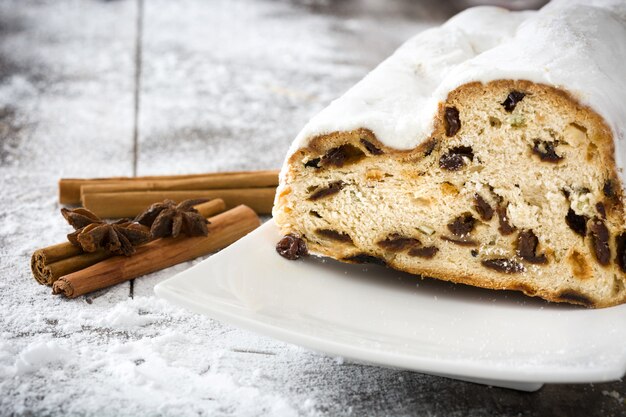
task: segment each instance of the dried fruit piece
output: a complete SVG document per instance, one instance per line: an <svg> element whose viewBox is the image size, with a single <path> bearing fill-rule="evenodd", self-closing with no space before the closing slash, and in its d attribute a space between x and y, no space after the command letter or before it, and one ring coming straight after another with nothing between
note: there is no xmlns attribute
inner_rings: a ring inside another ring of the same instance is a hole
<svg viewBox="0 0 626 417"><path fill-rule="evenodd" d="M386 261L378 257L366 254L358 254L353 256L342 259L345 261L356 263L368 263L386 266Z"/></svg>
<svg viewBox="0 0 626 417"><path fill-rule="evenodd" d="M439 164L441 168L452 171L456 171L463 167L466 163L466 159L473 161L474 156L472 148L467 146L457 146L459 147L454 147L449 150L448 153L444 154L440 157Z"/></svg>
<svg viewBox="0 0 626 417"><path fill-rule="evenodd" d="M604 184L603 187L603 192L605 196L610 198L614 196L615 192L613 183L611 179L607 179Z"/></svg>
<svg viewBox="0 0 626 417"><path fill-rule="evenodd" d="M588 222L589 235L591 239L591 244L597 261L602 265L608 265L610 261L610 251L609 242L610 236L609 231L604 222L598 218L594 218Z"/></svg>
<svg viewBox="0 0 626 417"><path fill-rule="evenodd" d="M583 306L591 307L595 304L592 299L581 293L575 290L571 289L569 290L565 290L558 294L557 298L562 301L571 303L580 304L585 305Z"/></svg>
<svg viewBox="0 0 626 417"><path fill-rule="evenodd" d="M459 131L461 127L461 122L459 116L459 110L455 107L445 107L444 121L446 133L446 136L450 137L455 135Z"/></svg>
<svg viewBox="0 0 626 417"><path fill-rule="evenodd" d="M519 102L524 98L526 94L525 93L513 90L514 91L511 91L507 97L501 104L504 107L505 111L511 113L515 108L518 102Z"/></svg>
<svg viewBox="0 0 626 417"><path fill-rule="evenodd" d="M327 188L320 189L314 192L309 198L309 200L314 201L318 200L325 197L338 193L345 185L343 181L337 181L329 184Z"/></svg>
<svg viewBox="0 0 626 417"><path fill-rule="evenodd" d="M570 208L565 218L566 223L574 232L583 237L585 237L587 233L587 223L589 219L586 215L578 215Z"/></svg>
<svg viewBox="0 0 626 417"><path fill-rule="evenodd" d="M418 239L406 237L396 233L393 233L384 240L377 242L377 245L387 250L394 252L398 252L403 250L409 247L421 245L421 243Z"/></svg>
<svg viewBox="0 0 626 417"><path fill-rule="evenodd" d="M437 139L432 138L427 142L426 143L424 147L424 156L430 156L434 150L437 144Z"/></svg>
<svg viewBox="0 0 626 417"><path fill-rule="evenodd" d="M570 190L566 189L567 188L562 188L561 191L565 197L565 198L569 199L571 194Z"/></svg>
<svg viewBox="0 0 626 417"><path fill-rule="evenodd" d="M492 259L486 259L481 261L481 264L486 267L497 271L509 274L525 272L525 267L520 263L514 260L505 258L496 258Z"/></svg>
<svg viewBox="0 0 626 417"><path fill-rule="evenodd" d="M318 169L320 168L319 164L321 160L321 159L319 156L318 158L314 158L308 161L304 164L305 167L309 167Z"/></svg>
<svg viewBox="0 0 626 417"><path fill-rule="evenodd" d="M604 203L600 202L598 202L595 207L598 213L602 219L606 220L606 209Z"/></svg>
<svg viewBox="0 0 626 417"><path fill-rule="evenodd" d="M348 234L340 232L330 229L318 229L314 232L319 235L323 237L342 242L349 243L353 243L352 239Z"/></svg>
<svg viewBox="0 0 626 417"><path fill-rule="evenodd" d="M498 217L499 222L499 226L498 230L504 236L512 234L516 229L514 226L509 223L509 219L507 213L507 206L503 205L499 205L496 210Z"/></svg>
<svg viewBox="0 0 626 417"><path fill-rule="evenodd" d="M463 214L455 218L452 222L447 225L447 227L454 235L458 236L462 236L467 235L473 231L476 221L470 213L463 213Z"/></svg>
<svg viewBox="0 0 626 417"><path fill-rule="evenodd" d="M459 194L459 190L455 185L447 181L440 184L441 192L442 192L444 196L456 196Z"/></svg>
<svg viewBox="0 0 626 417"><path fill-rule="evenodd" d="M532 230L524 230L519 233L517 241L517 254L523 259L530 263L535 264L543 264L547 263L547 259L545 254L537 255L536 251L539 242L537 237Z"/></svg>
<svg viewBox="0 0 626 417"><path fill-rule="evenodd" d="M408 251L408 255L411 256L425 258L429 259L434 257L439 250L437 247L433 246L427 246L423 247L416 247L412 248Z"/></svg>
<svg viewBox="0 0 626 417"><path fill-rule="evenodd" d="M558 144L558 141L551 142L549 141L542 141L538 139L534 139L534 144L532 148L533 153L537 154L542 161L547 162L551 162L555 163L559 162L563 160L563 156L558 155L555 149Z"/></svg>
<svg viewBox="0 0 626 417"><path fill-rule="evenodd" d="M417 227L420 232L426 235L430 236L434 234L435 232L435 230L431 227L427 225L418 225Z"/></svg>
<svg viewBox="0 0 626 417"><path fill-rule="evenodd" d="M477 213L478 213L482 220L487 221L491 220L493 216L494 212L493 208L491 206L480 194L476 193L474 196L474 207Z"/></svg>
<svg viewBox="0 0 626 417"><path fill-rule="evenodd" d="M616 237L616 251L617 255L615 261L621 270L621 271L626 273L626 232L624 232L617 236Z"/></svg>
<svg viewBox="0 0 626 417"><path fill-rule="evenodd" d="M365 139L361 138L360 141L368 151L369 152L373 155L380 155L384 153L383 151L370 142Z"/></svg>
<svg viewBox="0 0 626 417"><path fill-rule="evenodd" d="M320 164L325 167L330 166L340 168L347 164L356 162L365 156L362 150L350 144L346 144L330 149L321 159Z"/></svg>
<svg viewBox="0 0 626 417"><path fill-rule="evenodd" d="M579 279L587 279L593 276L593 271L586 258L584 255L576 250L573 250L568 256L567 260L571 267L572 275Z"/></svg>
<svg viewBox="0 0 626 417"><path fill-rule="evenodd" d="M290 260L296 260L300 258L308 255L306 243L302 238L294 234L287 234L277 243L276 247L276 251L283 257Z"/></svg>

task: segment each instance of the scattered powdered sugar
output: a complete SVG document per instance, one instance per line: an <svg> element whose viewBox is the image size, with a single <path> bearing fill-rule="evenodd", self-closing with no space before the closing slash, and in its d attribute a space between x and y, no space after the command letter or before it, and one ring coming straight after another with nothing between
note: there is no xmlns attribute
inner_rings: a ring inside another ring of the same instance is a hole
<svg viewBox="0 0 626 417"><path fill-rule="evenodd" d="M139 310L135 304L132 305L128 303L120 303L112 309L103 317L94 319L94 322L101 326L105 326L117 330L124 330L147 326L154 323L159 319L159 315L147 312L143 310ZM158 305L163 303L154 303Z"/></svg>
<svg viewBox="0 0 626 417"><path fill-rule="evenodd" d="M114 390L122 389L119 395L138 408L137 413L144 409L152 409L164 414L183 414L196 413L200 415L211 415L223 408L231 409L234 415L295 415L296 411L280 396L262 393L258 388L236 381L231 375L212 368L221 351L201 353L206 349L202 336L185 334L174 327L170 330L161 332L158 336L126 342L115 342L98 353L95 357L91 357L92 352L87 348L80 354L85 356L86 365L102 375L103 383L110 384L110 381L124 381L124 387L110 386ZM134 327L141 316L142 304L156 304L153 299L145 298L123 303L113 309L117 322L111 327ZM193 356L196 362L192 365L187 358L181 356L181 351L187 356ZM162 311L169 311L168 307L161 305Z"/></svg>
<svg viewBox="0 0 626 417"><path fill-rule="evenodd" d="M613 398L620 403L626 405L626 399L618 392L614 390L612 391L603 390L602 393L605 397L606 396Z"/></svg>
<svg viewBox="0 0 626 417"><path fill-rule="evenodd" d="M32 342L24 349L20 353L14 364L14 374L18 376L33 372L41 368L47 368L62 367L70 358L71 354L68 350L61 347L57 341L50 341Z"/></svg>
<svg viewBox="0 0 626 417"><path fill-rule="evenodd" d="M55 387L56 395L47 395L35 405L30 403L29 410L44 414L60 408L68 412L95 413L102 415L113 395L118 403L124 404L126 415L141 415L149 410L162 415L214 415L222 410L229 410L228 414L240 416L273 415L289 416L298 414L297 410L280 395L265 392L253 384L263 380L261 370L253 370L248 381L237 380L230 372L220 370L220 358L228 353L224 346L213 350L206 341L206 332L195 326L205 321L154 297L141 297L120 302L105 313L97 307L97 299L90 305L74 301L89 312L58 319L48 319L58 329L59 335L42 334L20 348L6 342L0 344L0 390L4 392L15 383L22 387L25 382L35 391L41 385ZM63 403L69 394L90 399L81 403ZM0 402L3 407L8 407L10 398L4 397ZM88 379L90 384L77 384L73 381ZM73 379L67 378L68 373L72 373ZM76 332L76 325L83 330Z"/></svg>

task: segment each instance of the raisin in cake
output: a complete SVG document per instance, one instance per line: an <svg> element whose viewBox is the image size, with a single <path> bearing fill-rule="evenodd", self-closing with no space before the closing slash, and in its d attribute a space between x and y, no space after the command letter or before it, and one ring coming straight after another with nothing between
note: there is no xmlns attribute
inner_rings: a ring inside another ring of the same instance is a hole
<svg viewBox="0 0 626 417"><path fill-rule="evenodd" d="M348 262L373 262L423 276L494 289L516 290L552 301L604 307L626 302L626 228L624 216L624 170L626 130L626 2L600 0L589 2L558 1L551 3L539 11L513 12L485 6L466 10L440 27L427 30L406 43L354 87L311 120L293 143L282 171L273 214L282 233L300 237L312 253Z"/></svg>

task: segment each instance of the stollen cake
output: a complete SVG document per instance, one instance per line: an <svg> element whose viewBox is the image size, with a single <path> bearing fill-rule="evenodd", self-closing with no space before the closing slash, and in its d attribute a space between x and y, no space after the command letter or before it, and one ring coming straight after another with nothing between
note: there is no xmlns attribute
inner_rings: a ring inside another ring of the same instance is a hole
<svg viewBox="0 0 626 417"><path fill-rule="evenodd" d="M624 214L624 172L626 128L626 1L554 1L538 11L510 12L501 8L481 7L466 10L439 27L424 31L410 40L341 97L312 119L295 139L282 170L273 211L274 220L286 237L276 249L296 255L305 251L347 262L377 263L414 274L487 288L515 290L552 301L604 307L626 302L626 228Z"/></svg>

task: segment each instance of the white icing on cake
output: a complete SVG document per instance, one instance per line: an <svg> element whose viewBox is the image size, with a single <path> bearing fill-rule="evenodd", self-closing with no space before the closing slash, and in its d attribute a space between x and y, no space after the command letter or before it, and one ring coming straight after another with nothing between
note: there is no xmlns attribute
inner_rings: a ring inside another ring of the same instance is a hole
<svg viewBox="0 0 626 417"><path fill-rule="evenodd" d="M398 149L412 149L430 137L439 101L444 101L450 91L466 83L475 81L486 82L501 79L525 80L552 85L567 90L582 103L589 106L602 116L613 131L616 147L616 159L623 185L626 181L624 166L626 159L626 30L626 0L555 0L538 11L511 12L496 7L478 7L465 10L439 27L427 30L410 39L392 55L347 92L310 120L296 138L288 155L305 145L312 137L337 131L346 131L362 128L370 129L383 144Z"/></svg>

